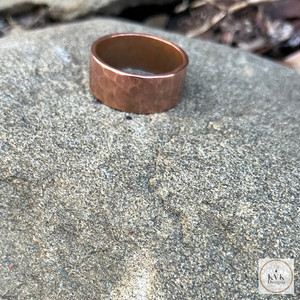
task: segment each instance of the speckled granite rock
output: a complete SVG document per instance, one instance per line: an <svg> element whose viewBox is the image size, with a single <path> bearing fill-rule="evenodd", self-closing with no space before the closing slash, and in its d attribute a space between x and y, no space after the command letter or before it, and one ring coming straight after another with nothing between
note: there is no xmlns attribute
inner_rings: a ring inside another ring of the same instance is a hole
<svg viewBox="0 0 300 300"><path fill-rule="evenodd" d="M99 12L111 14L119 14L123 10L127 8L134 7L140 5L161 5L165 4L179 2L176 0L62 0L0 0L0 12L8 10L12 12L17 12L33 5L45 5L49 7L49 12L51 17L55 19L69 20L81 16L88 14L88 13Z"/></svg>
<svg viewBox="0 0 300 300"><path fill-rule="evenodd" d="M300 77L293 71L257 57L221 46L106 18L86 22L46 29L0 40L0 242L0 298L5 299L266 299L257 293L257 262L260 257L296 258L296 271L299 272L299 163ZM190 63L183 99L174 109L164 113L149 115L130 115L107 107L94 99L89 91L89 49L93 41L101 35L122 31L154 33L178 43L188 52ZM295 293L299 295L299 283Z"/></svg>

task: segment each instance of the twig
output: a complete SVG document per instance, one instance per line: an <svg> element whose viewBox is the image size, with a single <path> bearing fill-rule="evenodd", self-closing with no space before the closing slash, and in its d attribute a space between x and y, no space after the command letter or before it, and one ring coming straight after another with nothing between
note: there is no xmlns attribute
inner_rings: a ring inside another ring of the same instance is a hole
<svg viewBox="0 0 300 300"><path fill-rule="evenodd" d="M208 22L207 22L202 26L192 30L188 31L187 34L188 37L195 37L200 35L204 33L219 22L226 16L226 12L222 11L217 14Z"/></svg>
<svg viewBox="0 0 300 300"><path fill-rule="evenodd" d="M215 0L198 0L194 1L189 4L189 8L196 8L209 4L216 7L220 10L226 10L226 7L225 6L218 3L217 4Z"/></svg>
<svg viewBox="0 0 300 300"><path fill-rule="evenodd" d="M189 7L193 9L193 8L197 8L205 5L208 3L207 0L198 0L191 2L189 5Z"/></svg>
<svg viewBox="0 0 300 300"><path fill-rule="evenodd" d="M237 12L237 11L252 5L256 5L266 3L276 2L280 0L248 0L238 3L234 4L228 8L227 12L230 14Z"/></svg>

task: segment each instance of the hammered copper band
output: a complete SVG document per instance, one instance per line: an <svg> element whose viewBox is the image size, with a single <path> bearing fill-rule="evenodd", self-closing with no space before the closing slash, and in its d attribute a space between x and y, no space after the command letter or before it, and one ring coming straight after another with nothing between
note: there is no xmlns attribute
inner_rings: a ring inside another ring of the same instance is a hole
<svg viewBox="0 0 300 300"><path fill-rule="evenodd" d="M120 34L114 34L102 37L94 42L91 49L90 80L91 91L96 98L105 104L118 110L135 113L152 113L164 111L169 109L176 105L180 98L185 79L188 62L188 58L185 52L178 46L168 41L155 36L145 34L129 33L122 33ZM127 68L141 69L152 73L151 75L137 74L130 73L122 70Z"/></svg>

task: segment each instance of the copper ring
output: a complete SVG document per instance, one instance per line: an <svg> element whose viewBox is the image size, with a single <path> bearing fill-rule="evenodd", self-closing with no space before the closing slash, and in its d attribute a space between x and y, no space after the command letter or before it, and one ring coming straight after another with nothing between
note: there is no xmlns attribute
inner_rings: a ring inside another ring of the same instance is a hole
<svg viewBox="0 0 300 300"><path fill-rule="evenodd" d="M188 58L185 52L178 46L168 41L158 37L146 34L130 33L121 33L119 34L113 34L102 37L94 42L91 48L90 79L90 85L93 95L104 104L122 111L137 113L152 113L164 111L169 109L176 105L180 98L185 79L188 62ZM150 75L131 73L124 71L125 68L131 68L144 70L153 73Z"/></svg>

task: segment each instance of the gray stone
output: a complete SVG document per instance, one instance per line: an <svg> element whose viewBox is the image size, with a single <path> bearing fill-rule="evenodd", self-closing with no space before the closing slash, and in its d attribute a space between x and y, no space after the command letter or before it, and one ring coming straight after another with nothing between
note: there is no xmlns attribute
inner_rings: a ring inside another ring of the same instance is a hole
<svg viewBox="0 0 300 300"><path fill-rule="evenodd" d="M0 298L5 299L266 299L258 294L258 258L295 258L296 269L295 279L299 281L299 220L299 120L300 78L294 71L258 57L222 46L128 23L106 19L97 20L56 27L0 39L0 217ZM134 115L111 109L93 98L89 90L89 49L94 40L105 34L128 31L151 33L167 38L183 47L189 55L190 62L183 99L176 107L166 112L152 115ZM296 294L299 295L299 283L295 282Z"/></svg>
<svg viewBox="0 0 300 300"><path fill-rule="evenodd" d="M77 17L85 15L89 13L100 12L110 14L119 14L123 10L127 8L134 7L140 5L160 5L174 3L179 1L177 0L78 0L18 0L0 0L0 12L3 11L18 12L27 8L33 5L45 5L49 7L49 12L51 17L55 19L68 20L73 19Z"/></svg>

